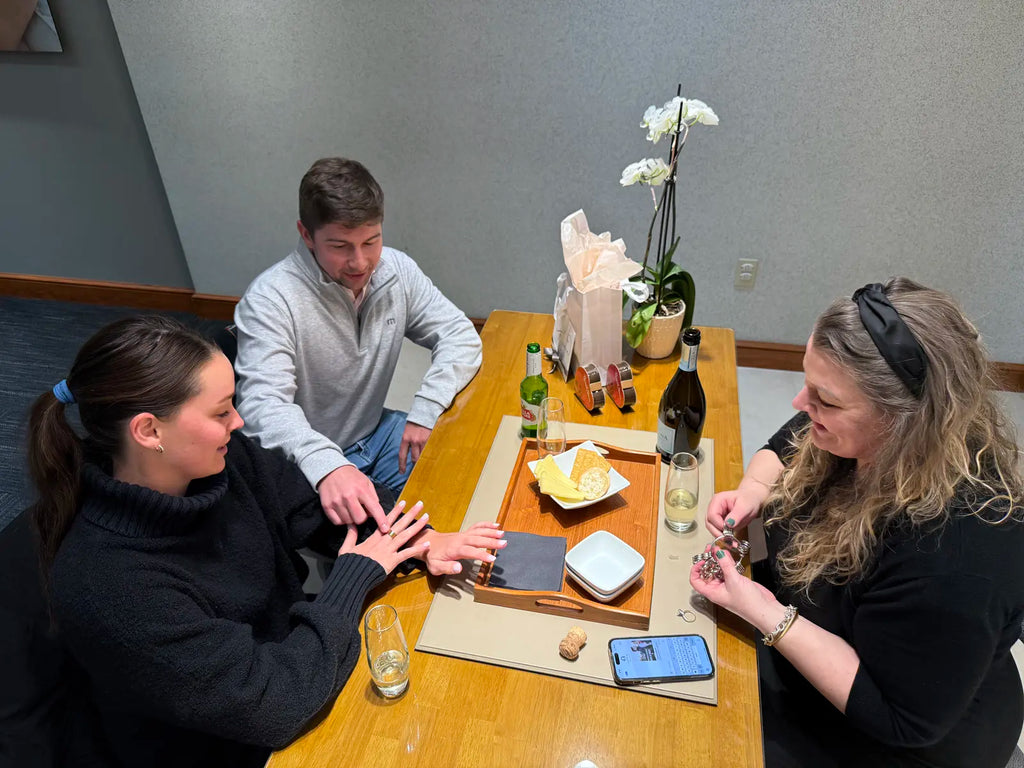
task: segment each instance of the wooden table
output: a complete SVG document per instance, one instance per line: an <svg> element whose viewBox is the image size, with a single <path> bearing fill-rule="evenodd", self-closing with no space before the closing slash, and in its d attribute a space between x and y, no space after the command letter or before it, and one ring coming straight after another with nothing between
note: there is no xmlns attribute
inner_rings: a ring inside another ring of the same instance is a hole
<svg viewBox="0 0 1024 768"><path fill-rule="evenodd" d="M429 768L456 766L565 767L588 758L601 768L724 765L734 768L763 765L757 672L753 634L747 625L719 611L718 642L718 707L714 707L421 652L412 653L410 690L398 700L386 701L374 691L366 663L359 663L333 706L316 726L268 762L269 767L418 766ZM484 360L481 370L438 423L408 483L403 498L423 500L433 525L442 531L459 529L502 416L519 414L518 385L525 372L525 345L533 340L549 346L553 321L550 315L494 311L483 328ZM698 370L707 395L708 409L704 435L714 439L716 490L736 488L743 471L733 331L704 327ZM551 395L564 398L568 421L656 431L658 401L678 362L678 352L666 360L650 361L638 356L632 361L639 401L632 413L621 413L609 401L598 417L589 416L558 373L546 374ZM440 580L419 573L387 583L371 595L371 602L387 601L397 608L411 649L415 644Z"/></svg>

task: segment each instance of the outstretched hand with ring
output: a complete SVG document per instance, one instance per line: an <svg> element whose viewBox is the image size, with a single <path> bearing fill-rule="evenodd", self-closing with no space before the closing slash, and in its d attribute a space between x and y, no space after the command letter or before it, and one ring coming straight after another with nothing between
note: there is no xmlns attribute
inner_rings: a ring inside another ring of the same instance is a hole
<svg viewBox="0 0 1024 768"><path fill-rule="evenodd" d="M429 515L417 516L424 506L419 501L405 512L406 501L400 501L386 517L390 531L385 535L377 528L363 541L357 544L357 526L350 524L343 543L338 553L340 555L350 553L359 554L374 560L388 573L407 559L415 557L424 558L430 545L429 539L406 546L425 528Z"/></svg>

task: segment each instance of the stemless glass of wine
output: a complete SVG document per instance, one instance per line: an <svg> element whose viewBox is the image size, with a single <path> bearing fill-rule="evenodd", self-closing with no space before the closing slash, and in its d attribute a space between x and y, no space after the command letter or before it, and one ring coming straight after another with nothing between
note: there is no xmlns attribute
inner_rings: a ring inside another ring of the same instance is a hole
<svg viewBox="0 0 1024 768"><path fill-rule="evenodd" d="M548 455L556 455L562 453L566 447L566 440L564 406L560 398L548 397L541 401L537 436L538 438L538 458L542 459Z"/></svg>
<svg viewBox="0 0 1024 768"><path fill-rule="evenodd" d="M693 530L696 526L695 517L699 494L699 470L697 457L684 451L673 455L670 462L665 494L666 525L673 531L686 532Z"/></svg>
<svg viewBox="0 0 1024 768"><path fill-rule="evenodd" d="M396 609L392 605L381 604L369 609L364 620L364 634L367 659L373 681L382 696L386 698L394 698L400 695L406 690L409 679L409 652Z"/></svg>

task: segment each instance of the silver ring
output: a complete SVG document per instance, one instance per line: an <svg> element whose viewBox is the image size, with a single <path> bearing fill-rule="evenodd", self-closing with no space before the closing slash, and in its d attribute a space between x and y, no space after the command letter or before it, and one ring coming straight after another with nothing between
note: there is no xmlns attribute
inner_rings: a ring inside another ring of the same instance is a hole
<svg viewBox="0 0 1024 768"><path fill-rule="evenodd" d="M688 623L694 623L696 620L696 615L694 611L687 609L680 609L677 613L678 616Z"/></svg>

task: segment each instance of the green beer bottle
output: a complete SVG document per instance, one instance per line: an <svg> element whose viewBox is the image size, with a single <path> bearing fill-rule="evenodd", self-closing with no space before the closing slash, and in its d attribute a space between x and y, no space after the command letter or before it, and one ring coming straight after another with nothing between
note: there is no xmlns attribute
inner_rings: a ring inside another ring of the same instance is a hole
<svg viewBox="0 0 1024 768"><path fill-rule="evenodd" d="M520 398L522 422L521 433L522 437L536 438L540 414L540 405L542 401L548 394L548 384L542 375L541 360L541 349L539 343L528 343L527 348L526 375L520 385Z"/></svg>

